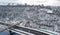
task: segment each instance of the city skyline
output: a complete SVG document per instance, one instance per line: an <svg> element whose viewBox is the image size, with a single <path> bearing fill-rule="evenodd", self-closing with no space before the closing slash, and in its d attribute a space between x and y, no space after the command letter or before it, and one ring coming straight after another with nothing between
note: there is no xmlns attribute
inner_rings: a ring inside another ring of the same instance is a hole
<svg viewBox="0 0 60 35"><path fill-rule="evenodd" d="M17 4L15 3L21 4L25 4L26 3L30 5L36 5L43 4L47 6L47 5L54 6L60 6L60 0L0 0L0 5L5 5L9 3L13 3Z"/></svg>

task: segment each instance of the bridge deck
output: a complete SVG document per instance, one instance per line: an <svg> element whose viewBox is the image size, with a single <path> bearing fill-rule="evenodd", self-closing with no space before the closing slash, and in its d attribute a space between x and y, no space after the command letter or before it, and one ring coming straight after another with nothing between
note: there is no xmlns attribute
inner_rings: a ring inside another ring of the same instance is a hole
<svg viewBox="0 0 60 35"><path fill-rule="evenodd" d="M40 30L31 29L31 28L19 27L19 26L17 26L18 24L12 24L10 25L10 24L5 24L5 23L2 23L0 22L0 32L4 31L5 30L9 29L12 30L13 27L13 31L14 29L21 30L21 31L24 31L29 33L35 34L35 35L40 35L40 34L43 34L43 35L49 35L50 34L44 33L44 32L47 32L47 31L40 32ZM49 33L53 35L57 35L56 33L48 32ZM42 31L42 30L41 31Z"/></svg>
<svg viewBox="0 0 60 35"><path fill-rule="evenodd" d="M3 31L8 29L16 25L18 25L18 23L13 23L15 24L11 23L6 23L0 22L0 32L4 32Z"/></svg>

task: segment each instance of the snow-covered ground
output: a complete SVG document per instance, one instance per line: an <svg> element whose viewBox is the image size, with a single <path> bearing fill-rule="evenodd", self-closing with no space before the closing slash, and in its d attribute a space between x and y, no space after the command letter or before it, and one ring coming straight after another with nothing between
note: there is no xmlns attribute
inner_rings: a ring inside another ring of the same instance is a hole
<svg viewBox="0 0 60 35"><path fill-rule="evenodd" d="M0 10L0 21L8 23L17 22L21 23L20 24L19 26L30 27L30 28L41 29L39 28L49 30L53 31L58 32L60 33L60 17L59 16L54 14L53 10L52 10L45 8L31 7L1 7Z"/></svg>

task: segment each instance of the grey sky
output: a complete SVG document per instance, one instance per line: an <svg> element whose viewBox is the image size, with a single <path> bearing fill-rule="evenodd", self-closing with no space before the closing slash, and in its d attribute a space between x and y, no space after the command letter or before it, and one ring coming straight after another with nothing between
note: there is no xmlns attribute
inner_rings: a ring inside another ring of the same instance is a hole
<svg viewBox="0 0 60 35"><path fill-rule="evenodd" d="M11 3L17 3L22 4L26 3L32 5L32 4L37 5L41 4L54 6L60 6L60 0L0 0L0 4L4 4Z"/></svg>

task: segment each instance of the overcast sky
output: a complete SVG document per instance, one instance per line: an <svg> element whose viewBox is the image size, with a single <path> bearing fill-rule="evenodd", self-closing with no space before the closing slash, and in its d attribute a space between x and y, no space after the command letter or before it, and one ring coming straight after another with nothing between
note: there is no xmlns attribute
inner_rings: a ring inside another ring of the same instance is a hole
<svg viewBox="0 0 60 35"><path fill-rule="evenodd" d="M60 0L0 0L0 4L4 4L11 3L17 3L22 4L26 3L32 5L32 4L36 5L41 4L54 6L60 6Z"/></svg>

